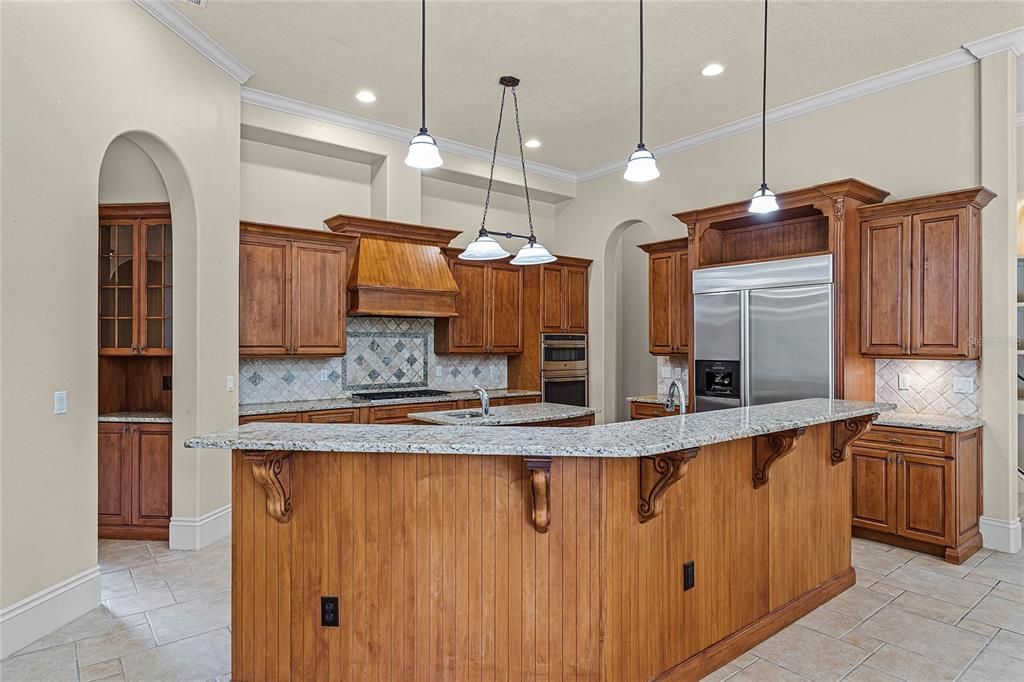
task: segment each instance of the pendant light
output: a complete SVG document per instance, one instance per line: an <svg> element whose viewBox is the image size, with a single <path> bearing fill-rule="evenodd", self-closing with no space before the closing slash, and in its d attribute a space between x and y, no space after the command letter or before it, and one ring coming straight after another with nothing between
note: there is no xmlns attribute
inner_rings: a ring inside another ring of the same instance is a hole
<svg viewBox="0 0 1024 682"><path fill-rule="evenodd" d="M501 236L507 239L523 239L527 241L510 263L516 265L535 265L553 262L557 259L542 245L536 239L534 230L527 178L516 88L521 81L513 76L504 76L498 79L502 89L498 121L492 156L481 225L478 235L458 257L464 260L492 260L501 259L511 255L492 237ZM514 105L516 129L518 140L529 229L529 235L524 235L507 232L494 232L486 229L486 220L493 183L493 179L506 95L510 89Z"/></svg>
<svg viewBox="0 0 1024 682"><path fill-rule="evenodd" d="M774 212L779 208L774 194L769 188L766 182L766 97L767 63L768 19L768 0L765 0L764 5L763 67L762 90L762 184L753 197L749 206L748 211L752 213L763 214Z"/></svg>
<svg viewBox="0 0 1024 682"><path fill-rule="evenodd" d="M643 140L643 117L644 59L644 43L643 0L639 0L639 142L636 149L629 157L625 171L623 176L625 180L635 182L646 182L659 177L660 173L657 168L655 158L652 152L646 149Z"/></svg>
<svg viewBox="0 0 1024 682"><path fill-rule="evenodd" d="M426 124L426 91L425 78L426 0L421 0L421 126L418 133L411 139L405 162L408 166L419 169L427 169L439 167L443 164L436 142L429 133Z"/></svg>

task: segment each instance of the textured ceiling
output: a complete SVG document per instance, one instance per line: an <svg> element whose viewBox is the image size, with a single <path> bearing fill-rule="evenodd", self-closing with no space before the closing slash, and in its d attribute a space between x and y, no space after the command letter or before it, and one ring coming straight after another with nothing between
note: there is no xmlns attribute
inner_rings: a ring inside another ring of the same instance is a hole
<svg viewBox="0 0 1024 682"><path fill-rule="evenodd" d="M529 159L576 171L628 155L637 142L637 2L614 0L431 0L428 4L428 126L434 135L486 148L492 145L499 93L496 77L510 73L523 79L519 89L524 135L541 138L543 147L528 151ZM180 10L256 73L247 86L409 128L419 126L419 3L411 0L260 1L210 0L205 10L181 4ZM771 6L769 50L769 106L777 106L956 50L961 44L1024 26L1024 2L953 1L777 0ZM711 2L650 0L646 1L646 142L655 146L754 114L760 109L761 3L739 0ZM715 78L700 77L699 70L711 60L725 64L726 72ZM353 96L361 88L372 89L379 99L373 105L360 104ZM510 133L501 149L513 152Z"/></svg>

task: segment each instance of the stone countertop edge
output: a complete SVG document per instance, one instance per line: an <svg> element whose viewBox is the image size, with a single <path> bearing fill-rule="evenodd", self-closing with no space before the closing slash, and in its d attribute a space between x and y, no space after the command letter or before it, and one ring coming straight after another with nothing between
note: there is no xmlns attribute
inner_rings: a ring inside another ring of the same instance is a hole
<svg viewBox="0 0 1024 682"><path fill-rule="evenodd" d="M283 401L277 402L240 404L238 409L239 417L260 415L332 410L365 407L452 401L453 400L471 400L477 398L475 391L453 391L443 395L383 400L373 400L359 399L346 396L335 398L295 401ZM541 395L541 391L512 389L495 389L487 391L492 398L503 398Z"/></svg>
<svg viewBox="0 0 1024 682"><path fill-rule="evenodd" d="M650 404L658 404L663 405L667 402L668 396L667 394L646 394L648 395L633 396L629 396L626 398L627 402L632 402ZM682 396L685 402L686 396Z"/></svg>
<svg viewBox="0 0 1024 682"><path fill-rule="evenodd" d="M985 421L979 417L965 417L958 415L947 415L921 414L906 412L894 411L887 413L879 418L876 423L878 425L920 429L956 433L971 431L985 425Z"/></svg>
<svg viewBox="0 0 1024 682"><path fill-rule="evenodd" d="M480 409L469 409L412 413L408 417L415 421L429 424L451 426L509 426L557 421L584 417L596 414L599 411L593 408L551 403L534 403L525 405L496 406L491 408L491 413L488 417L460 418L453 415L462 414L480 414Z"/></svg>
<svg viewBox="0 0 1024 682"><path fill-rule="evenodd" d="M640 457L660 454L894 410L895 404L819 399L804 400L570 429L560 427L472 426L454 426L442 428L432 425L371 425L254 423L188 439L184 445L190 448L270 451L353 452L363 453L499 455L517 456Z"/></svg>
<svg viewBox="0 0 1024 682"><path fill-rule="evenodd" d="M98 416L98 422L105 423L173 423L171 413L159 411L127 411L102 414Z"/></svg>

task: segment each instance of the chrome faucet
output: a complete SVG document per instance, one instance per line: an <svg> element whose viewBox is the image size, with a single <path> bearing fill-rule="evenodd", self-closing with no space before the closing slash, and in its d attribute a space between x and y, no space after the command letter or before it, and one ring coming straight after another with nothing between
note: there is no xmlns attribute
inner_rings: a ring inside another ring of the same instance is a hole
<svg viewBox="0 0 1024 682"><path fill-rule="evenodd" d="M478 395L481 401L482 415L485 416L490 416L490 400L488 392L483 388L478 385L474 385L473 389Z"/></svg>
<svg viewBox="0 0 1024 682"><path fill-rule="evenodd" d="M676 408L676 395L678 394L681 407L685 402L686 390L681 381L677 379L672 381L669 387L667 399L665 403L665 409L670 412L674 412Z"/></svg>

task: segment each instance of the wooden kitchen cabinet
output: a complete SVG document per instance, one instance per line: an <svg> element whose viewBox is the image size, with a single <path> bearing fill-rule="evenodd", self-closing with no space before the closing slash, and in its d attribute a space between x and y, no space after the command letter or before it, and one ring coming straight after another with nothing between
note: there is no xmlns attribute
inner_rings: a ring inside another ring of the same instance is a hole
<svg viewBox="0 0 1024 682"><path fill-rule="evenodd" d="M862 207L860 213L862 267L861 280L861 353L868 356L977 359L981 352L981 210L995 195L984 187Z"/></svg>
<svg viewBox="0 0 1024 682"><path fill-rule="evenodd" d="M172 352L172 233L169 203L99 205L99 354L111 356L169 356Z"/></svg>
<svg viewBox="0 0 1024 682"><path fill-rule="evenodd" d="M460 291L455 300L457 317L435 319L435 352L442 354L516 354L523 352L523 312L524 280L522 268L503 261L475 262L458 260L459 249L447 249L449 266Z"/></svg>
<svg viewBox="0 0 1024 682"><path fill-rule="evenodd" d="M588 283L587 278L590 260L559 257L554 263L541 265L540 282L541 332L550 333L566 332L571 333L586 333L588 328Z"/></svg>
<svg viewBox="0 0 1024 682"><path fill-rule="evenodd" d="M662 403L652 403L633 401L630 404L630 416L631 420L636 420L680 415L680 408L678 402L675 410L669 412Z"/></svg>
<svg viewBox="0 0 1024 682"><path fill-rule="evenodd" d="M942 556L949 562L960 564L981 547L979 526L982 498L982 457L980 428L959 434L917 429L875 426L851 448L852 476L852 521L855 535Z"/></svg>
<svg viewBox="0 0 1024 682"><path fill-rule="evenodd" d="M171 449L172 427L167 423L123 423L101 422L99 426L98 457L98 521L100 538L135 539L167 539L171 509Z"/></svg>
<svg viewBox="0 0 1024 682"><path fill-rule="evenodd" d="M683 238L639 245L649 256L649 353L657 355L689 354L692 309L691 280L688 258L688 238Z"/></svg>
<svg viewBox="0 0 1024 682"><path fill-rule="evenodd" d="M260 357L290 355L335 356L345 354L345 330L348 266L353 238L303 229L245 223L241 223L239 252L239 355Z"/></svg>

